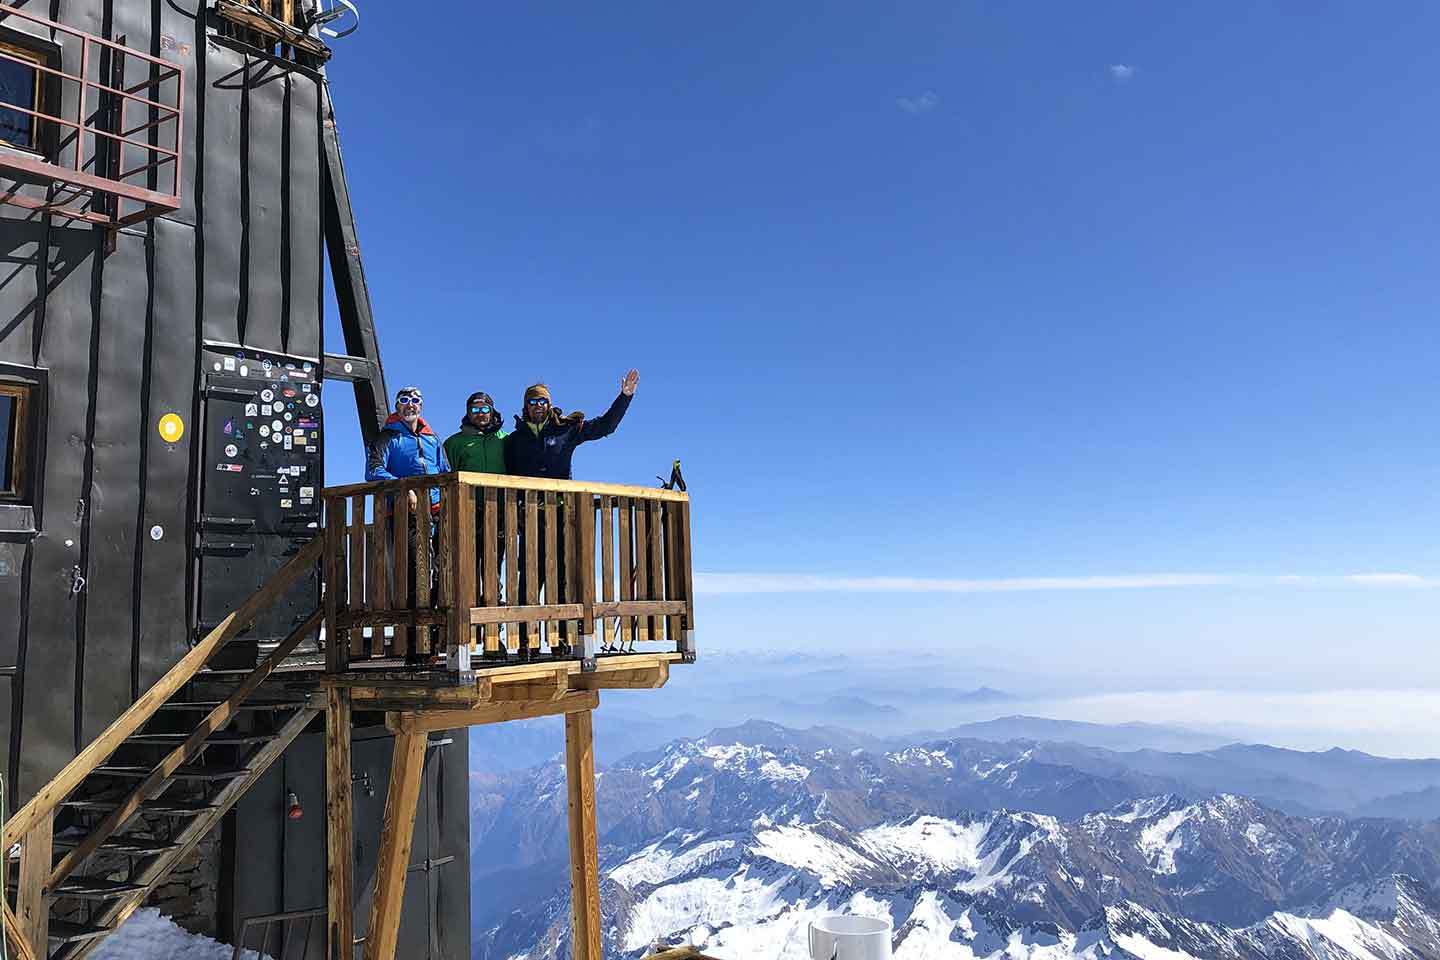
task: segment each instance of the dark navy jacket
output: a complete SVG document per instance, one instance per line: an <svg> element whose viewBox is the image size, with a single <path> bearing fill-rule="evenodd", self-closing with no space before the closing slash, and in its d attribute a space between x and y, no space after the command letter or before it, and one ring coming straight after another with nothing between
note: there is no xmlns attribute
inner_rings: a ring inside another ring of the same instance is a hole
<svg viewBox="0 0 1440 960"><path fill-rule="evenodd" d="M507 472L512 475L558 479L572 479L572 454L579 444L608 436L615 431L629 406L632 398L621 393L601 417L582 421L548 420L538 434L517 415L515 429L505 439L505 453Z"/></svg>
<svg viewBox="0 0 1440 960"><path fill-rule="evenodd" d="M417 423L417 430L413 433L397 415L391 414L375 441L371 443L367 451L366 481L377 481L450 472L451 468L440 440L422 418ZM440 500L438 488L431 488L432 508L438 507Z"/></svg>

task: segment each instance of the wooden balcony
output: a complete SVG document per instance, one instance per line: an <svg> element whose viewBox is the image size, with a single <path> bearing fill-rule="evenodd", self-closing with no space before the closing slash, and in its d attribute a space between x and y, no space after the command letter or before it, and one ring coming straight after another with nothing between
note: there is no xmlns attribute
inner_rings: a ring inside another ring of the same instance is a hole
<svg viewBox="0 0 1440 960"><path fill-rule="evenodd" d="M401 670L449 673L460 684L474 672L569 662L577 672L593 672L606 657L667 654L663 660L692 661L695 657L689 499L686 493L662 489L469 473L456 473L326 488L324 537L326 672L359 678L390 676Z"/></svg>

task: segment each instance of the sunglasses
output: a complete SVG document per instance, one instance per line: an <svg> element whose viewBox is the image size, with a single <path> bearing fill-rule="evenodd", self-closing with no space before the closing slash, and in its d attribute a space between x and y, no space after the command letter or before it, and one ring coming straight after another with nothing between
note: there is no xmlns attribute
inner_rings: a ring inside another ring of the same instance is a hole
<svg viewBox="0 0 1440 960"><path fill-rule="evenodd" d="M551 402L547 399L543 398L532 398L526 401L529 406L548 406Z"/></svg>
<svg viewBox="0 0 1440 960"><path fill-rule="evenodd" d="M423 403L423 399L419 395L401 394L396 397L396 405L419 405Z"/></svg>
<svg viewBox="0 0 1440 960"><path fill-rule="evenodd" d="M471 406L469 409L471 414L488 414L492 412L492 408L489 406Z"/></svg>

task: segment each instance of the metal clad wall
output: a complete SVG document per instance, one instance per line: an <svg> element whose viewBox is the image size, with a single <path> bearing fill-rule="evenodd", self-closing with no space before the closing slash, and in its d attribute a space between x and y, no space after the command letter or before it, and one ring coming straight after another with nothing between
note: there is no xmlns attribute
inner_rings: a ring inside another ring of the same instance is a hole
<svg viewBox="0 0 1440 960"><path fill-rule="evenodd" d="M143 438L146 476L143 511L136 526L140 583L138 633L132 640L136 673L131 686L141 692L161 677L188 649L187 601L189 590L189 550L186 532L190 507L185 492L189 486L191 445L199 434L191 413L196 388L195 229L183 223L163 219L153 222L153 260L150 271L153 290L150 345L148 351L148 417L134 426ZM156 427L161 417L173 412L191 424L177 443L164 440ZM158 525L159 540L152 537L151 529Z"/></svg>
<svg viewBox="0 0 1440 960"><path fill-rule="evenodd" d="M40 260L45 237L45 221L40 214L7 205L0 208L0 270L0 361L30 365L35 361L33 334L36 316L41 304L39 292Z"/></svg>
<svg viewBox="0 0 1440 960"><path fill-rule="evenodd" d="M0 205L0 362L45 369L43 448L36 451L37 533L0 533L0 771L10 772L10 803L23 802L186 652L195 613L195 526L204 478L200 469L202 339L315 358L322 354L321 100L318 75L208 35L203 0L7 0L86 32L111 37L186 67L182 207L171 216L127 228L107 253L105 231ZM244 802L231 826L233 910L294 908L324 900L322 737L308 735ZM429 761L416 859L458 858L431 873L412 873L404 935L411 956L468 956L469 919L467 752L463 732ZM357 803L369 832L357 839L361 864L374 860L391 741L373 731L357 740L357 764L374 769L377 794ZM282 820L283 787L300 787L309 815L299 824ZM170 443L156 429L161 417L172 412L184 419L184 434ZM78 71L79 43L59 35L63 69ZM58 111L73 116L78 100L68 89ZM245 878L246 862L272 869ZM93 144L86 144L87 168L93 170ZM132 63L123 81L139 83ZM368 901L356 905L363 927Z"/></svg>
<svg viewBox="0 0 1440 960"><path fill-rule="evenodd" d="M67 25L182 64L187 70L183 207L174 215L121 231L107 254L104 230L0 206L0 361L45 368L50 378L36 475L40 492L37 535L13 534L0 541L0 604L20 616L0 617L0 668L23 667L0 706L16 801L27 797L184 654L193 622L194 556L191 532L201 483L194 441L199 433L199 340L249 341L242 326L253 316L255 341L245 345L284 351L284 329L313 357L320 345L319 138L314 74L208 36L201 0L54 0L30 7ZM177 443L161 438L156 423L167 413L179 414L187 428ZM62 69L79 71L79 42L57 33ZM68 88L57 109L73 116L79 98ZM146 71L127 60L125 83L139 83ZM92 137L85 144L87 169L96 170Z"/></svg>
<svg viewBox="0 0 1440 960"><path fill-rule="evenodd" d="M203 332L206 339L233 344L242 341L242 292L248 288L242 272L242 249L247 241L247 216L242 205L242 110L246 94L247 56L207 37L204 89L203 155L199 160L203 182L201 199L203 275Z"/></svg>
<svg viewBox="0 0 1440 960"><path fill-rule="evenodd" d="M137 598L134 591L135 519L147 480L140 472L140 449L136 426L141 422L143 363L137 363L148 318L147 236L125 233L118 236L115 251L106 258L102 277L99 312L94 323L99 346L96 352L95 401L91 413L92 455L85 509L91 518L86 535L86 587L82 594L84 622L79 681L84 691L81 724L81 745L95 738L132 702L133 620Z"/></svg>
<svg viewBox="0 0 1440 960"><path fill-rule="evenodd" d="M291 73L289 80L286 140L285 144L291 176L287 179L284 200L286 210L285 263L287 282L285 293L287 326L285 332L288 352L305 356L321 356L322 310L323 296L321 195L320 106L317 80L303 74Z"/></svg>
<svg viewBox="0 0 1440 960"><path fill-rule="evenodd" d="M245 151L242 155L245 211L247 219L245 257L245 344L262 350L284 352L281 330L282 289L282 235L283 193L282 160L285 120L285 72L276 61L256 56L247 59L248 93L243 102Z"/></svg>
<svg viewBox="0 0 1440 960"><path fill-rule="evenodd" d="M35 519L43 533L32 542L32 563L23 675L17 678L21 695L18 763L17 792L24 799L50 779L77 751L83 692L75 685L82 666L81 605L73 588L78 576L83 576L85 517L79 510L90 466L89 433L97 329L94 321L101 283L101 235L90 228L51 222L47 234L45 274L40 280L44 301L35 327L36 365L49 368L51 388L46 410L44 470L37 478L44 487L44 508ZM104 4L98 0L53 0L51 18L94 34L103 31ZM51 38L60 45L63 69L78 71L80 42L63 33ZM60 102L60 114L73 117L80 107L74 85L64 85ZM85 144L85 168L93 170L93 144Z"/></svg>
<svg viewBox="0 0 1440 960"><path fill-rule="evenodd" d="M90 228L51 226L50 277L39 362L50 369L51 382L46 429L47 445L42 482L45 488L43 516L36 519L43 532L35 539L25 666L18 789L26 798L53 776L74 754L79 705L75 683L78 660L79 604L73 591L74 572L81 569L83 525L76 508L82 498L88 453L85 432L89 414L93 301L100 283L100 235Z"/></svg>

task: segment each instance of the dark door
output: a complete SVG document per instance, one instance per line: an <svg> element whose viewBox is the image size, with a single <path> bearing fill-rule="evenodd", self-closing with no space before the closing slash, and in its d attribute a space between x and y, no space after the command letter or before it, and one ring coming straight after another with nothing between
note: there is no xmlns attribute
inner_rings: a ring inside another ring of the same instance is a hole
<svg viewBox="0 0 1440 960"><path fill-rule="evenodd" d="M202 636L262 584L284 562L318 534L321 511L322 462L320 383L313 381L310 373L268 361L269 368L244 364L208 374L205 394L199 560L200 567L197 636ZM242 666L283 638L319 603L318 575L303 578L282 600L264 612L242 642L227 650L224 665Z"/></svg>

